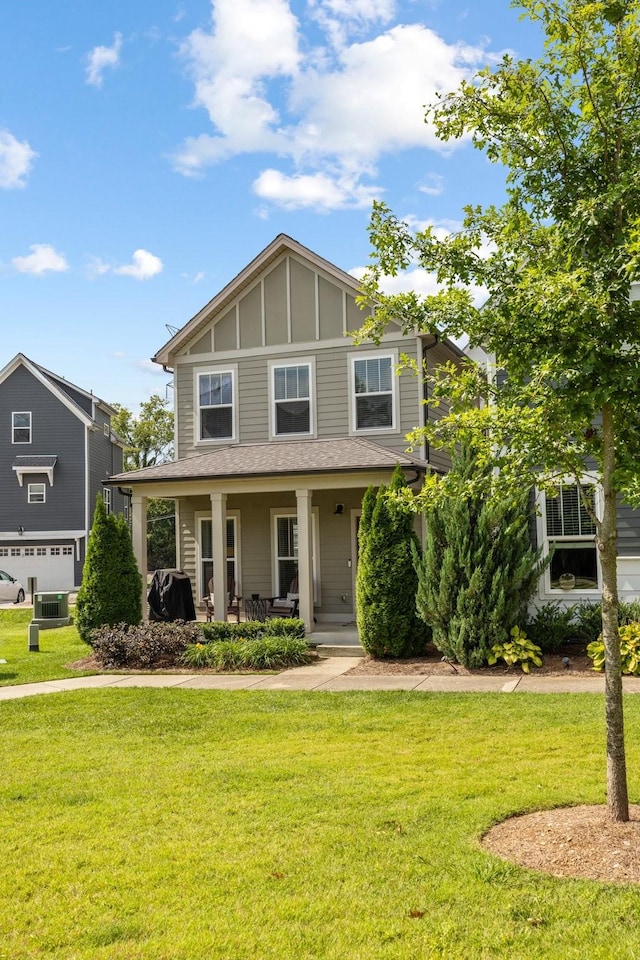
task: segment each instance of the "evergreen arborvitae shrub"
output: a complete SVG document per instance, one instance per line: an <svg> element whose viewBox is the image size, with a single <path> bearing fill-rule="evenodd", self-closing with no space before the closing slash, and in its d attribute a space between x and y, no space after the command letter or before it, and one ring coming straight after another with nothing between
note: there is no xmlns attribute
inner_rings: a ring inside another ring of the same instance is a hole
<svg viewBox="0 0 640 960"><path fill-rule="evenodd" d="M534 592L545 563L531 544L529 499L526 492L520 498L508 500L500 496L483 495L450 497L427 510L427 537L423 555L415 554L415 563L418 576L417 607L421 617L432 627L434 645L447 657L469 668L485 665L493 645L507 641L512 627L525 623L527 605ZM464 480L471 479L479 470L471 450L465 449L453 460L452 469Z"/></svg>
<svg viewBox="0 0 640 960"><path fill-rule="evenodd" d="M412 551L419 553L419 544L412 527L414 515L396 495L407 484L403 472L398 464L388 489L383 483L377 490L371 486L365 493L359 530L359 547L356 592L357 622L361 645L373 657L393 656L404 657L424 652L429 633L416 613L417 578L412 557Z"/></svg>
<svg viewBox="0 0 640 960"><path fill-rule="evenodd" d="M142 582L135 560L129 531L123 518L107 514L103 498L98 495L83 571L82 583L76 599L75 623L84 642L91 643L91 630L106 625L111 626L122 623L137 624L141 619L141 602Z"/></svg>

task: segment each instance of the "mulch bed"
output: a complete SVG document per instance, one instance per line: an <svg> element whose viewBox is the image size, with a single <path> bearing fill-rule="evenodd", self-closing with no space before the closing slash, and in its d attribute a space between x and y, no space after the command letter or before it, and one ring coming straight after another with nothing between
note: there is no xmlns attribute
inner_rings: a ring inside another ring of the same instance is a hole
<svg viewBox="0 0 640 960"><path fill-rule="evenodd" d="M442 655L431 643L427 648L425 656L405 659L387 658L377 660L367 656L356 666L349 671L347 675L357 676L370 675L453 675L458 674L462 676L479 675L520 675L522 671L519 666L509 668L505 664L500 662L493 666L470 669L457 664L443 662ZM593 673L592 663L588 657L582 644L566 644L553 654L544 654L542 668L531 667L531 675L559 676L575 676Z"/></svg>

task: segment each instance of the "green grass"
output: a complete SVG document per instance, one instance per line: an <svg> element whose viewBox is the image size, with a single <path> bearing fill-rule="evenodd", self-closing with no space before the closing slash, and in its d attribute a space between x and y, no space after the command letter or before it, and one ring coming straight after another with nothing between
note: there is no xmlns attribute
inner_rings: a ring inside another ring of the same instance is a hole
<svg viewBox="0 0 640 960"><path fill-rule="evenodd" d="M5 609L0 610L0 657L8 662L0 665L0 686L12 685L84 675L75 670L69 670L66 665L87 656L91 649L80 639L74 626L39 631L39 652L29 652L28 647L28 627L33 615L32 608L20 608L15 610ZM89 673L97 671L84 671Z"/></svg>
<svg viewBox="0 0 640 960"><path fill-rule="evenodd" d="M429 960L538 960L629 960L640 956L639 890L580 880L558 880L505 863L479 849L478 838L489 825L513 812L572 803L601 803L604 798L603 698L589 695L457 695L402 693L294 693L100 689L12 701L0 705L3 762L0 783L0 958L73 960ZM631 799L640 797L640 697L626 698Z"/></svg>

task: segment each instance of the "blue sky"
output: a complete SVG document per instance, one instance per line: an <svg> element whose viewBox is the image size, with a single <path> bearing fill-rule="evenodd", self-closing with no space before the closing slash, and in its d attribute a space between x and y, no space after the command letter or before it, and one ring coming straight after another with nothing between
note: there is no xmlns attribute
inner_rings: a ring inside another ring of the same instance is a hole
<svg viewBox="0 0 640 960"><path fill-rule="evenodd" d="M504 0L143 0L111 0L103 4L30 0L12 5L0 33L0 285L1 367L19 352L107 400L133 409L155 392L164 397L170 377L148 360L169 337L166 325L181 327L281 231L288 234L356 276L369 257L367 226L372 199L382 199L413 224L434 223L446 231L454 227L464 204L502 201L504 174L466 144L443 147L423 120L423 105L508 49L520 57L540 55L540 33ZM431 290L432 279L416 272L401 282Z"/></svg>

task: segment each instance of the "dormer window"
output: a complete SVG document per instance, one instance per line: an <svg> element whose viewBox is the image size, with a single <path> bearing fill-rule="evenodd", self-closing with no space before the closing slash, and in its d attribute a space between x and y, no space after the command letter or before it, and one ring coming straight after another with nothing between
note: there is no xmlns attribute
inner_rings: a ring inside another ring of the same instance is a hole
<svg viewBox="0 0 640 960"><path fill-rule="evenodd" d="M12 412L12 443L17 444L31 444L31 412Z"/></svg>

